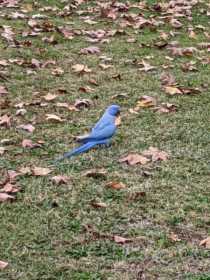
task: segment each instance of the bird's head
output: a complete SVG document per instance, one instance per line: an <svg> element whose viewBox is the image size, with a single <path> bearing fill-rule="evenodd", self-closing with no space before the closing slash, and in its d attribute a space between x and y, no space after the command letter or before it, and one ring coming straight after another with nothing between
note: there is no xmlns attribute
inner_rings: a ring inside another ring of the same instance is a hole
<svg viewBox="0 0 210 280"><path fill-rule="evenodd" d="M110 115L117 116L120 114L120 106L116 105L112 105L108 107L107 110Z"/></svg>

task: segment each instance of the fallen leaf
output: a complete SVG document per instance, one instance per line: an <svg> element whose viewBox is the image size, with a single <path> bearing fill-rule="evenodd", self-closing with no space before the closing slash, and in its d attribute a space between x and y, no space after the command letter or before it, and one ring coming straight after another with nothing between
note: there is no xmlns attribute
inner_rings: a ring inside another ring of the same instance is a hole
<svg viewBox="0 0 210 280"><path fill-rule="evenodd" d="M174 86L168 86L164 87L165 92L170 95L182 94L182 92L178 87Z"/></svg>
<svg viewBox="0 0 210 280"><path fill-rule="evenodd" d="M5 269L8 265L8 262L0 261L0 268L1 270Z"/></svg>
<svg viewBox="0 0 210 280"><path fill-rule="evenodd" d="M89 86L85 86L87 87L79 87L79 90L85 93L89 93L94 91L94 89L93 89Z"/></svg>
<svg viewBox="0 0 210 280"><path fill-rule="evenodd" d="M139 164L144 165L150 161L149 159L141 155L137 154L130 154L125 157L120 159L119 162L125 162L130 165L134 165Z"/></svg>
<svg viewBox="0 0 210 280"><path fill-rule="evenodd" d="M23 139L22 143L22 147L25 148L34 148L41 147L41 144L37 143L33 143L32 140L28 139Z"/></svg>
<svg viewBox="0 0 210 280"><path fill-rule="evenodd" d="M8 93L8 89L7 91L6 87L2 86L0 86L0 96L7 95Z"/></svg>
<svg viewBox="0 0 210 280"><path fill-rule="evenodd" d="M169 239L175 242L177 242L182 241L180 240L182 239L178 238L178 235L173 233L173 232L169 235Z"/></svg>
<svg viewBox="0 0 210 280"><path fill-rule="evenodd" d="M102 202L96 202L92 201L91 204L93 207L98 208L107 208L107 204Z"/></svg>
<svg viewBox="0 0 210 280"><path fill-rule="evenodd" d="M199 244L199 246L203 246L208 249L210 249L210 236L208 237L207 238L202 240Z"/></svg>
<svg viewBox="0 0 210 280"><path fill-rule="evenodd" d="M92 72L92 70L88 68L88 66L81 64L76 64L72 66L73 73L74 72L79 74L83 74Z"/></svg>
<svg viewBox="0 0 210 280"><path fill-rule="evenodd" d="M201 90L198 88L192 88L180 86L167 86L165 87L164 88L165 92L170 95L182 95L197 94L201 93Z"/></svg>
<svg viewBox="0 0 210 280"><path fill-rule="evenodd" d="M58 116L54 114L46 114L46 120L54 121L58 122L62 122L65 121Z"/></svg>
<svg viewBox="0 0 210 280"><path fill-rule="evenodd" d="M173 104L169 103L161 103L161 104L153 109L157 112L164 113L168 113L177 111L177 106Z"/></svg>
<svg viewBox="0 0 210 280"><path fill-rule="evenodd" d="M15 185L9 182L7 183L3 186L4 187L0 189L0 192L7 193L16 193L20 191L20 188L19 188Z"/></svg>
<svg viewBox="0 0 210 280"><path fill-rule="evenodd" d="M52 75L56 76L60 76L64 74L64 70L60 67L56 67L58 68L53 69L51 73L52 73Z"/></svg>
<svg viewBox="0 0 210 280"><path fill-rule="evenodd" d="M161 160L161 161L165 161L167 160L169 156L166 152L162 151L161 151L157 148L153 147L149 147L149 149L144 151L144 152L141 153L145 156L147 156L151 157L153 162Z"/></svg>
<svg viewBox="0 0 210 280"><path fill-rule="evenodd" d="M137 111L141 108L145 108L152 107L156 105L156 99L154 97L143 95L145 96L140 97L139 101L137 101L136 105L137 106L133 109Z"/></svg>
<svg viewBox="0 0 210 280"><path fill-rule="evenodd" d="M10 195L9 195L6 193L0 193L0 202L4 202L14 200L14 197Z"/></svg>
<svg viewBox="0 0 210 280"><path fill-rule="evenodd" d="M81 100L76 100L74 106L74 107L78 109L83 108L83 107L88 108L92 105L92 101L89 99L79 99Z"/></svg>
<svg viewBox="0 0 210 280"><path fill-rule="evenodd" d="M3 155L4 154L6 149L4 147L0 147L0 155Z"/></svg>
<svg viewBox="0 0 210 280"><path fill-rule="evenodd" d="M106 187L118 190L126 188L126 185L124 183L120 182L113 181L111 182L110 182L105 185Z"/></svg>
<svg viewBox="0 0 210 280"><path fill-rule="evenodd" d="M129 239L116 235L115 234L113 238L116 243L120 244L124 244L129 242L133 242L131 241L133 240Z"/></svg>
<svg viewBox="0 0 210 280"><path fill-rule="evenodd" d="M96 46L89 46L89 47L81 49L80 52L82 54L96 54L100 53L100 49Z"/></svg>
<svg viewBox="0 0 210 280"><path fill-rule="evenodd" d="M31 174L31 169L28 167L23 167L19 169L20 174L23 175L29 174L27 175Z"/></svg>
<svg viewBox="0 0 210 280"><path fill-rule="evenodd" d="M149 63L144 60L143 59L141 63L138 63L138 65L142 65L144 67L138 69L141 71L145 71L146 72L156 69L156 67L149 64Z"/></svg>
<svg viewBox="0 0 210 280"><path fill-rule="evenodd" d="M1 118L0 116L0 127L2 125L3 126L10 127L11 125L11 117L9 117L9 116L5 114L5 116L4 114Z"/></svg>
<svg viewBox="0 0 210 280"><path fill-rule="evenodd" d="M106 70L113 67L113 65L109 64L100 63L99 66L102 70Z"/></svg>
<svg viewBox="0 0 210 280"><path fill-rule="evenodd" d="M73 30L66 27L59 27L58 30L64 37L66 39L72 40L74 38L74 34L75 35Z"/></svg>
<svg viewBox="0 0 210 280"><path fill-rule="evenodd" d="M85 171L83 174L83 176L95 178L106 178L107 172L105 169L92 169Z"/></svg>
<svg viewBox="0 0 210 280"><path fill-rule="evenodd" d="M71 178L67 176L63 175L58 175L53 177L50 179L58 185L63 184L67 184Z"/></svg>
<svg viewBox="0 0 210 280"><path fill-rule="evenodd" d="M43 100L50 101L54 100L57 96L57 95L50 93L49 93L43 97L45 99Z"/></svg>
<svg viewBox="0 0 210 280"><path fill-rule="evenodd" d="M36 176L45 176L52 172L52 170L48 168L38 167L35 166L32 170L33 175Z"/></svg>
<svg viewBox="0 0 210 280"><path fill-rule="evenodd" d="M16 127L27 131L31 133L35 130L35 127L34 126L30 124L25 124L27 125L20 125Z"/></svg>
<svg viewBox="0 0 210 280"><path fill-rule="evenodd" d="M175 77L170 73L166 72L163 72L160 77L161 83L162 85L169 86L175 85L176 83Z"/></svg>

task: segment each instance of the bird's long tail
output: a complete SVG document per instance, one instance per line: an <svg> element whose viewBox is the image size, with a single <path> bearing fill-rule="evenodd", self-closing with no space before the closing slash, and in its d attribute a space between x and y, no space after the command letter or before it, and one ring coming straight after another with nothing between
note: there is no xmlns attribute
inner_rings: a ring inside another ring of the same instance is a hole
<svg viewBox="0 0 210 280"><path fill-rule="evenodd" d="M93 147L99 144L106 144L107 142L107 140L100 140L102 141L97 141L89 142L83 145L76 148L71 151L64 153L65 154L61 157L55 160L54 163L55 163L69 157L80 154L86 151L87 151Z"/></svg>

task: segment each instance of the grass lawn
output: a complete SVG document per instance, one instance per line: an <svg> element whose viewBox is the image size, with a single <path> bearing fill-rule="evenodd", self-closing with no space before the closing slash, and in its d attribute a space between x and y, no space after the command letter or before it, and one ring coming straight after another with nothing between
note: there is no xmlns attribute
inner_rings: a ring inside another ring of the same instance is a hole
<svg viewBox="0 0 210 280"><path fill-rule="evenodd" d="M7 201L0 204L0 260L8 262L8 266L0 271L0 280L76 280L181 279L210 280L210 250L198 244L210 235L210 144L209 138L210 96L210 2L204 0L192 6L190 0L176 6L168 7L169 1L143 1L121 1L103 8L103 1L65 1L51 0L29 1L17 1L17 7L9 8L0 0L0 86L7 90L8 94L0 94L0 118L7 114L10 118L10 124L0 124L0 146L6 150L0 156L0 181L4 181L8 170L19 172L22 167L29 167L32 171L35 166L52 169L48 176L18 175L15 183L22 190L14 195L16 199L11 203ZM56 166L50 166L53 160L75 146L74 137L88 131L101 115L107 106L113 103L120 104L122 121L111 147L102 149L94 149L84 154L62 162ZM131 153L140 154L152 146L169 154L168 160L132 165L118 162L121 158ZM157 104L168 103L176 105L176 111L166 113L155 111L153 107L135 107L143 95L153 97ZM100 168L106 171L105 176L89 177L83 175L87 170ZM66 184L57 185L51 178L56 175L70 176L71 180ZM166 94L165 86L177 89L190 89L190 94ZM23 148L21 143L25 138L41 144L41 148ZM105 187L111 181L122 182L126 187L119 190ZM31 123L36 129L31 133L17 127ZM80 50L90 46L99 47L88 54L82 54ZM74 68L78 64L85 64L88 68L75 74ZM46 114L54 114L64 121L47 120ZM126 238L130 242L117 243L116 236ZM164 77L170 74L176 82L170 83L167 77L164 85ZM94 207L93 203L103 202L106 207ZM76 99L80 102L78 111L74 106ZM10 33L6 26L10 26L14 34ZM192 89L199 89L199 93L193 93ZM141 24L142 17L148 21ZM148 64L155 67L149 71ZM56 96L46 98L49 93Z"/></svg>

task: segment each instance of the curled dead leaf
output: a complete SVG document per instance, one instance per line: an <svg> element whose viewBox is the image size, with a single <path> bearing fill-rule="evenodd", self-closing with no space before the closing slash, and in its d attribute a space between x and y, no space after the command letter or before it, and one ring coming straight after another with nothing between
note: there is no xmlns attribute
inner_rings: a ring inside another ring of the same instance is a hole
<svg viewBox="0 0 210 280"><path fill-rule="evenodd" d="M0 155L3 155L5 153L6 149L4 147L0 147Z"/></svg>
<svg viewBox="0 0 210 280"><path fill-rule="evenodd" d="M102 179L106 178L107 172L105 169L101 168L102 169L92 169L88 170L83 173L83 176L95 178L97 179L98 178L104 178Z"/></svg>
<svg viewBox="0 0 210 280"><path fill-rule="evenodd" d="M50 101L54 100L57 96L57 95L49 93L48 94L44 96L44 98L46 101Z"/></svg>
<svg viewBox="0 0 210 280"><path fill-rule="evenodd" d="M141 155L137 154L130 154L125 157L120 159L119 162L125 162L130 165L134 165L139 164L144 165L150 161L149 159Z"/></svg>
<svg viewBox="0 0 210 280"><path fill-rule="evenodd" d="M72 66L73 73L74 72L79 74L83 74L92 72L92 70L88 68L88 66L81 64L76 64Z"/></svg>
<svg viewBox="0 0 210 280"><path fill-rule="evenodd" d="M162 151L161 151L157 148L153 147L149 147L149 149L144 151L145 152L142 152L143 155L148 157L152 157L151 158L153 162L161 160L159 161L165 161L167 160L169 156L166 152Z"/></svg>
<svg viewBox="0 0 210 280"><path fill-rule="evenodd" d="M7 91L6 87L2 86L0 86L0 96L2 96L8 94L8 89Z"/></svg>
<svg viewBox="0 0 210 280"><path fill-rule="evenodd" d="M52 170L48 168L38 167L36 167L36 166L32 168L32 172L34 176L47 176L48 174L52 172Z"/></svg>
<svg viewBox="0 0 210 280"><path fill-rule="evenodd" d="M137 111L141 108L147 108L152 107L156 105L156 99L154 97L143 95L145 96L142 96L139 100L138 102L137 100L136 107L135 106L134 110Z"/></svg>
<svg viewBox="0 0 210 280"><path fill-rule="evenodd" d="M121 182L112 181L108 183L105 185L105 186L109 188L111 188L117 190L123 189L127 187L126 186L125 184Z"/></svg>
<svg viewBox="0 0 210 280"><path fill-rule="evenodd" d="M77 109L85 108L89 108L92 104L93 102L89 99L79 99L75 101L74 107Z"/></svg>
<svg viewBox="0 0 210 280"><path fill-rule="evenodd" d="M203 246L208 249L210 249L210 236L202 240L199 244L199 246Z"/></svg>
<svg viewBox="0 0 210 280"><path fill-rule="evenodd" d="M6 193L0 193L0 202L3 202L10 201L14 200L14 197L10 195L9 195Z"/></svg>
<svg viewBox="0 0 210 280"><path fill-rule="evenodd" d="M82 54L96 54L100 53L100 49L96 46L89 46L89 47L81 49L80 52Z"/></svg>
<svg viewBox="0 0 210 280"><path fill-rule="evenodd" d="M65 121L58 116L54 114L46 114L46 120L58 122L62 122Z"/></svg>
<svg viewBox="0 0 210 280"><path fill-rule="evenodd" d="M25 124L27 125L20 125L16 127L27 131L31 133L35 130L35 127L34 126L30 124Z"/></svg>
<svg viewBox="0 0 210 280"><path fill-rule="evenodd" d="M9 117L9 116L5 114L6 115L1 116L0 119L0 126L4 126L9 127L11 126L11 117Z"/></svg>
<svg viewBox="0 0 210 280"><path fill-rule="evenodd" d="M52 176L51 180L58 185L62 184L66 184L72 179L70 177L63 175L58 175L53 177Z"/></svg>
<svg viewBox="0 0 210 280"><path fill-rule="evenodd" d="M92 201L91 204L94 208L107 208L107 204L102 202L98 202Z"/></svg>
<svg viewBox="0 0 210 280"><path fill-rule="evenodd" d="M128 239L117 235L114 235L113 239L116 243L120 244L124 244L130 242L132 242L132 239Z"/></svg>
<svg viewBox="0 0 210 280"><path fill-rule="evenodd" d="M8 262L2 261L0 261L0 268L1 270L5 269L8 265Z"/></svg>

